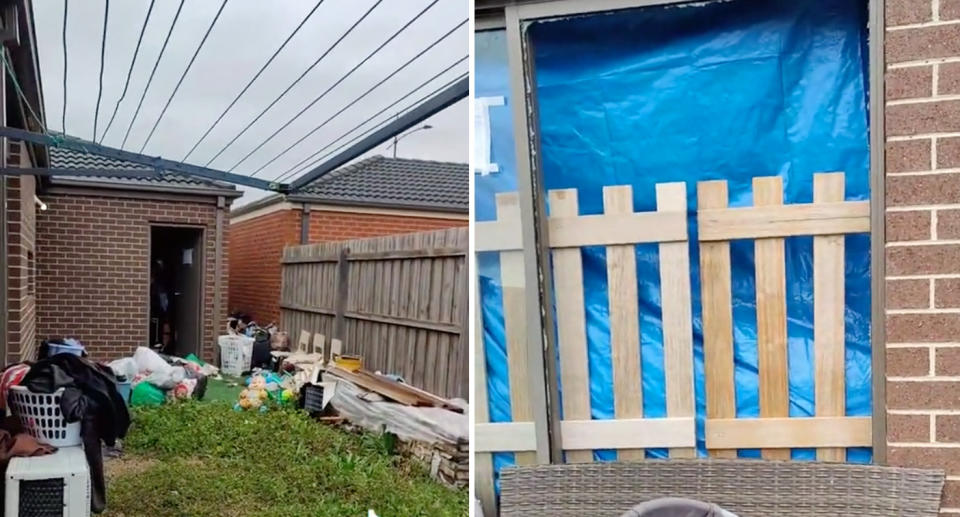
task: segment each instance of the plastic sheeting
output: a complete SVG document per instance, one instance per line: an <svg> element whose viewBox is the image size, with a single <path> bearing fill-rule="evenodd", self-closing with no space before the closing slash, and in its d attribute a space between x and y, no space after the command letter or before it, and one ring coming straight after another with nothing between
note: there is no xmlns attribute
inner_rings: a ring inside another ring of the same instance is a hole
<svg viewBox="0 0 960 517"><path fill-rule="evenodd" d="M751 178L774 174L784 178L784 203L812 202L812 175L816 172L845 171L847 200L869 199L869 162L866 75L866 7L865 2L816 0L780 2L738 0L681 7L658 7L532 24L543 172L546 189L578 188L581 214L602 214L602 186L632 184L635 211L655 210L655 183L686 181L692 234L690 253L699 452L704 455L703 424L705 409L702 330L695 211L697 180L727 179L731 206L751 205ZM814 415L812 237L786 239L786 257L790 416ZM846 237L846 415L871 415L869 235ZM736 401L738 417L759 417L753 241L732 242ZM584 290L593 419L614 418L605 257L604 248L583 248ZM665 416L658 254L655 244L637 247L644 413L648 418ZM498 266L495 254L479 256L491 421L510 421L510 411ZM494 192L516 190L508 99L504 106L490 108L492 160L501 172L476 177L477 220L493 220ZM503 32L477 34L477 96L506 95L508 77ZM849 461L870 461L869 449L850 449ZM794 459L814 459L814 450L795 450ZM616 459L613 451L596 451L597 460ZM495 467L511 463L510 455L499 454ZM741 456L759 456L759 451L743 450ZM650 450L647 455L662 457L666 451Z"/></svg>

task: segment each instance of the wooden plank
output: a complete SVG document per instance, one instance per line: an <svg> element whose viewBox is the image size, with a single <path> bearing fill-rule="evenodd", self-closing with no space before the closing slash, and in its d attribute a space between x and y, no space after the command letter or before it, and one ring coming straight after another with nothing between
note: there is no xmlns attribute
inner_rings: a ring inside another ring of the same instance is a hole
<svg viewBox="0 0 960 517"><path fill-rule="evenodd" d="M496 498L494 484L494 471L492 454L480 452L477 448L478 443L476 435L476 428L489 422L489 400L487 382L486 356L485 352L481 286L476 271L473 276L474 286L474 368L473 381L475 388L473 405L475 422L474 431L474 454L472 460L474 467L474 478L477 494L485 513L495 511L496 505Z"/></svg>
<svg viewBox="0 0 960 517"><path fill-rule="evenodd" d="M505 423L477 423L474 427L474 451L479 454L497 452L515 452L515 456L519 454L528 454L536 449L536 436L534 422L507 422Z"/></svg>
<svg viewBox="0 0 960 517"><path fill-rule="evenodd" d="M500 269L503 303L504 326L511 407L511 420L515 422L532 422L534 418L530 397L525 331L527 323L524 299L526 286L522 251L506 251L500 253ZM497 194L496 199L497 220L511 222L518 232L520 225L520 209L515 195ZM515 456L515 460L518 465L527 465L536 463L536 452L518 452Z"/></svg>
<svg viewBox="0 0 960 517"><path fill-rule="evenodd" d="M553 251L553 272L560 361L563 413L565 420L591 420L590 404L588 364L581 250L577 248L561 248ZM549 191L549 201L552 218L576 217L578 213L577 191L573 189ZM593 453L589 450L572 450L566 453L566 460L572 463L593 461Z"/></svg>
<svg viewBox="0 0 960 517"><path fill-rule="evenodd" d="M863 447L872 445L871 417L812 417L810 418L767 418L707 419L705 427L706 445L708 449L717 448L729 449L736 448L761 448L789 453L789 448L840 447Z"/></svg>
<svg viewBox="0 0 960 517"><path fill-rule="evenodd" d="M567 452L568 457L575 452L592 454L592 449L639 449L657 447L663 447L689 449L695 447L696 434L695 429L695 421L693 417L684 418L658 418L599 420L563 420L561 424L562 446Z"/></svg>
<svg viewBox="0 0 960 517"><path fill-rule="evenodd" d="M693 341L689 253L688 237L684 236L684 241L659 243L659 264L661 285L664 362L667 414L670 418L695 417L695 409L693 369ZM685 182L656 184L657 207L659 212L682 215L685 219L687 202ZM669 452L671 458L696 458L695 446L687 448L673 448Z"/></svg>
<svg viewBox="0 0 960 517"><path fill-rule="evenodd" d="M641 357L635 250L635 245L607 246L606 251L610 328L611 358L613 372L614 400L614 414L616 419L634 419L643 417L643 411ZM603 188L604 210L605 214L633 213L632 187L628 186L607 186ZM633 461L645 459L644 449L624 449L617 451L618 459L625 461Z"/></svg>
<svg viewBox="0 0 960 517"><path fill-rule="evenodd" d="M349 311L344 313L345 318L392 325L428 330L450 334L459 334L460 330L458 325L450 323L438 322L388 316L389 315L369 314ZM330 315L334 315L335 311L318 307L313 307L290 303L283 303L280 308L316 314Z"/></svg>
<svg viewBox="0 0 960 517"><path fill-rule="evenodd" d="M733 335L732 318L730 255L729 242L700 242L701 293L706 403L707 419L736 418L735 399ZM727 181L699 182L697 189L698 212L711 208L722 208L728 205ZM736 458L737 450L709 450L711 456L723 458Z"/></svg>
<svg viewBox="0 0 960 517"><path fill-rule="evenodd" d="M813 238L814 254L814 313L815 381L815 408L817 417L839 417L845 415L845 290L844 235L831 236L817 236ZM814 174L814 203L842 202L844 198L844 173ZM842 462L846 460L846 451L842 448L822 448L817 450L817 459L823 461Z"/></svg>
<svg viewBox="0 0 960 517"><path fill-rule="evenodd" d="M701 211L698 215L699 229L699 240L704 241L819 235L833 235L853 233L866 233L870 231L869 201L831 202L816 201L811 204L794 204L772 207L767 206L743 207Z"/></svg>
<svg viewBox="0 0 960 517"><path fill-rule="evenodd" d="M552 214L548 221L550 247L555 248L646 243L680 241L686 239L687 231L685 213L636 213L610 215L560 216Z"/></svg>
<svg viewBox="0 0 960 517"><path fill-rule="evenodd" d="M522 250L521 230L519 225L509 224L502 221L494 222L478 222L474 223L474 251L479 252L502 251L518 251ZM509 193L509 195L516 197L516 193Z"/></svg>
<svg viewBox="0 0 960 517"><path fill-rule="evenodd" d="M788 371L787 364L786 303L784 240L780 238L755 239L755 251L757 331L760 417L765 418L789 416ZM753 178L753 190L754 204L758 206L782 206L783 198L782 178L774 176ZM790 451L783 449L763 449L762 454L765 459L790 460Z"/></svg>

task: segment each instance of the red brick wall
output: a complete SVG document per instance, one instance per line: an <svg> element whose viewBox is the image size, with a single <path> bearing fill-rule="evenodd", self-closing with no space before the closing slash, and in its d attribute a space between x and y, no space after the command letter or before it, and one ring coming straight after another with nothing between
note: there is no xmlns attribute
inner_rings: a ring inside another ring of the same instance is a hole
<svg viewBox="0 0 960 517"><path fill-rule="evenodd" d="M300 244L301 211L297 209L276 212L231 224L232 239L234 244L231 248L230 311L241 311L250 314L259 322L280 321L281 263L283 246ZM350 212L314 210L310 212L309 242L316 243L426 231L467 225L467 219L450 219L384 214L369 214Z"/></svg>
<svg viewBox="0 0 960 517"><path fill-rule="evenodd" d="M943 515L960 515L960 0L891 0L886 3L887 14L886 49L886 240L887 424L888 462L894 465L947 469L948 480L942 503Z"/></svg>
<svg viewBox="0 0 960 517"><path fill-rule="evenodd" d="M281 283L280 262L285 244L299 243L300 212L295 210L282 210L230 225L233 246L230 250L232 267L229 280L229 306L231 312L240 311L250 314L259 322L280 321L279 304Z"/></svg>
<svg viewBox="0 0 960 517"><path fill-rule="evenodd" d="M35 241L36 219L36 207L34 199L36 191L36 179L31 176L5 178L7 189L7 229L8 233L7 250L8 269L7 300L8 321L7 336L7 363L35 359L36 351L35 324L36 302L36 245ZM9 145L8 163L13 166L29 166L30 160L19 143Z"/></svg>
<svg viewBox="0 0 960 517"><path fill-rule="evenodd" d="M39 214L37 226L38 298L37 330L39 339L73 335L83 342L90 354L98 359L111 359L127 355L148 342L149 257L151 225L195 225L204 229L204 268L202 344L204 357L212 361L216 337L225 326L226 294L221 290L220 314L215 314L216 205L207 203L57 194L40 196L49 208ZM229 244L225 234L223 242L223 282L228 277L227 251ZM228 220L225 214L223 224L226 231Z"/></svg>

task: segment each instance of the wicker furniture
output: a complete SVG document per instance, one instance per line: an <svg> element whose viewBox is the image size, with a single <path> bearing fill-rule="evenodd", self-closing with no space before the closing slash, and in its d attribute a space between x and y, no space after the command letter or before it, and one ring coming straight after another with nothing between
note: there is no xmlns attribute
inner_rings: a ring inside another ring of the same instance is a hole
<svg viewBox="0 0 960 517"><path fill-rule="evenodd" d="M533 516L572 517L618 517L639 503L662 497L692 498L716 504L743 517L903 516L938 516L944 472L879 466L809 462L777 462L758 460L716 460L653 460L630 463L599 463L552 465L509 468L501 473L500 516L505 517Z"/></svg>

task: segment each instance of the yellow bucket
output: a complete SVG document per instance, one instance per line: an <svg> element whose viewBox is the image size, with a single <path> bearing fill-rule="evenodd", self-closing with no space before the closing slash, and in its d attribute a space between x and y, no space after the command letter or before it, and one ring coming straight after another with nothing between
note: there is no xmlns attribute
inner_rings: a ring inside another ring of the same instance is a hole
<svg viewBox="0 0 960 517"><path fill-rule="evenodd" d="M346 355L340 355L335 358L335 363L337 367L350 372L356 372L362 368L362 356Z"/></svg>

